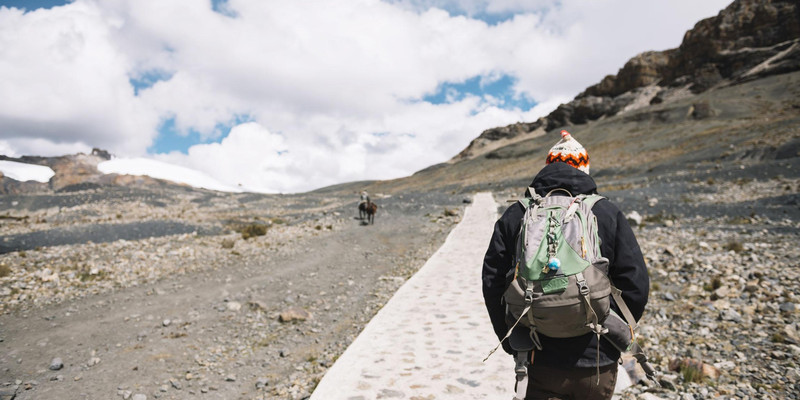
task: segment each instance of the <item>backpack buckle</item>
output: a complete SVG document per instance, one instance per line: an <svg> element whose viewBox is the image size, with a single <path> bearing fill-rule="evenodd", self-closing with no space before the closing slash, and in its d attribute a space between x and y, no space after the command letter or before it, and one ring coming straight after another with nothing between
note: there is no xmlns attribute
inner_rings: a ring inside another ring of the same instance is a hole
<svg viewBox="0 0 800 400"><path fill-rule="evenodd" d="M579 282L578 284L579 288L579 292L582 296L586 296L589 295L590 290L586 282Z"/></svg>

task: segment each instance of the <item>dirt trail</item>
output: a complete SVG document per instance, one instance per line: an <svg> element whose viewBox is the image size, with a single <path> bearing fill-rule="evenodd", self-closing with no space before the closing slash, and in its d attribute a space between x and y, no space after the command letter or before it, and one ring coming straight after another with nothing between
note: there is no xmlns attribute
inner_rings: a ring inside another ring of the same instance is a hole
<svg viewBox="0 0 800 400"><path fill-rule="evenodd" d="M450 226L432 223L421 215L410 216L383 210L372 226L363 226L351 218L333 231L323 231L291 241L290 250L254 259L233 255L224 262L197 260L202 266L190 274L165 277L157 282L86 297L50 306L30 308L0 316L0 399L56 399L134 398L136 394L165 399L306 398L318 379L401 283L423 263L443 241ZM277 315L292 307L310 312L312 318L299 323L280 323ZM56 357L63 361L63 368L56 370L48 368Z"/></svg>

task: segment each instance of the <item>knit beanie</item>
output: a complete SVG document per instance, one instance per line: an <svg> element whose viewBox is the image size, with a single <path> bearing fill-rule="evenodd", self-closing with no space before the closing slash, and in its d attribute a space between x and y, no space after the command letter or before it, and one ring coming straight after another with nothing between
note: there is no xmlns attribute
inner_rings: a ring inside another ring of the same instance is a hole
<svg viewBox="0 0 800 400"><path fill-rule="evenodd" d="M564 162L588 174L590 169L588 154L582 145L569 134L566 130L562 130L561 133L562 138L557 144L552 147L547 155L546 164L550 164L556 162Z"/></svg>

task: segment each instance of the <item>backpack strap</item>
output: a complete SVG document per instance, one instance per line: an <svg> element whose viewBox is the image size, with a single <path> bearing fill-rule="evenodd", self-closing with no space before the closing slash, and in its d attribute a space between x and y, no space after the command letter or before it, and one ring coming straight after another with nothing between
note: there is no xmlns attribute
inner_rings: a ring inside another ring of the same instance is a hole
<svg viewBox="0 0 800 400"><path fill-rule="evenodd" d="M514 357L515 361L516 385L515 383L515 396L513 400L525 400L527 395L528 377L528 370L527 368L530 363L529 358L532 358L533 353L529 351L515 353Z"/></svg>
<svg viewBox="0 0 800 400"><path fill-rule="evenodd" d="M584 195L582 202L587 205L590 209L600 200L605 199L605 197L598 194L591 194L589 195Z"/></svg>
<svg viewBox="0 0 800 400"><path fill-rule="evenodd" d="M634 331L638 328L637 322L621 296L622 291L612 285L611 288L611 294L617 305L622 313L625 320L632 328Z"/></svg>

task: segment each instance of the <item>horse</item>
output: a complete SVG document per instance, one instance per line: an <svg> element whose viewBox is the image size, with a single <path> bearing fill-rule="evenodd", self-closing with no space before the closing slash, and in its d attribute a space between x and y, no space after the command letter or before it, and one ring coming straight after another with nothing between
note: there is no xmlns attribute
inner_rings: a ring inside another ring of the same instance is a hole
<svg viewBox="0 0 800 400"><path fill-rule="evenodd" d="M376 214L378 206L374 203L370 201L366 202L361 202L358 207L359 211L359 218L363 221L365 214L367 218L367 222L365 224L374 224L374 215Z"/></svg>

